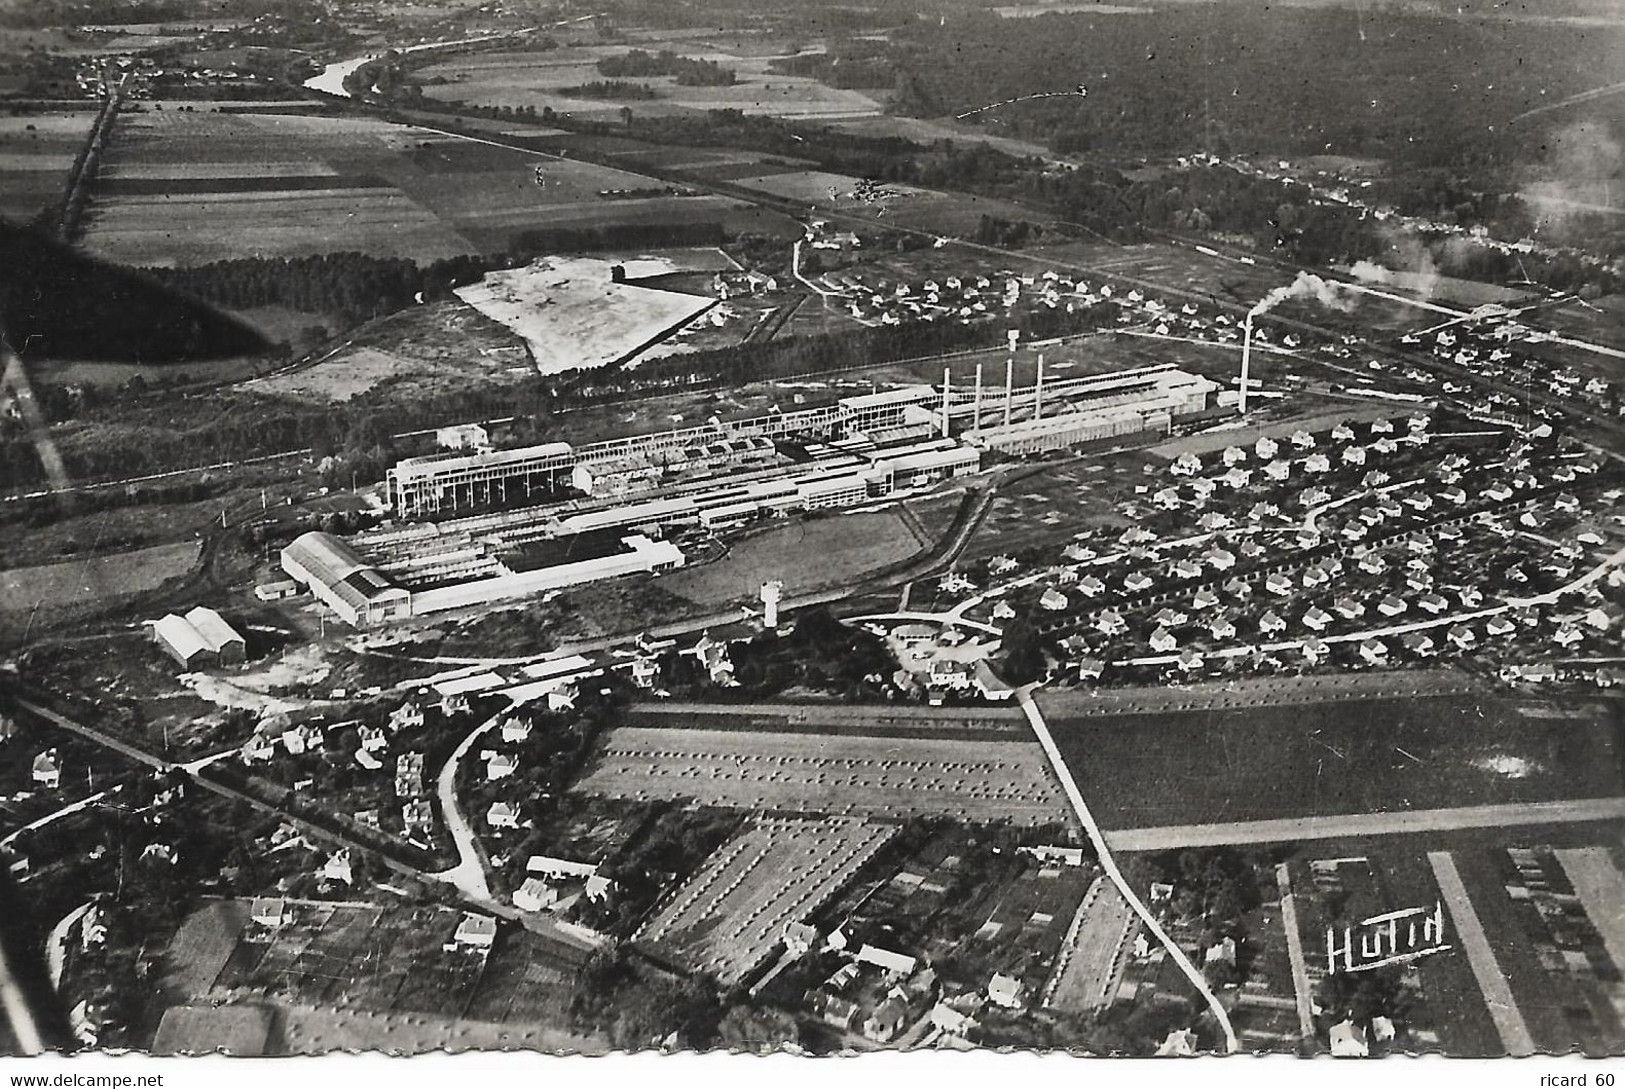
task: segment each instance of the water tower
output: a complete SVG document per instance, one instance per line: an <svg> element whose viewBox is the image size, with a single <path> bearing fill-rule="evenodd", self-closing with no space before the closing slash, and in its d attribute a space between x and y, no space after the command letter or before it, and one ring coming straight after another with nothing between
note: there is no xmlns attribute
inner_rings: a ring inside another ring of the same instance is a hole
<svg viewBox="0 0 1625 1089"><path fill-rule="evenodd" d="M770 580L762 584L760 590L760 597L763 607L763 628L769 630L776 629L778 622L778 608L782 596L783 584L781 580Z"/></svg>

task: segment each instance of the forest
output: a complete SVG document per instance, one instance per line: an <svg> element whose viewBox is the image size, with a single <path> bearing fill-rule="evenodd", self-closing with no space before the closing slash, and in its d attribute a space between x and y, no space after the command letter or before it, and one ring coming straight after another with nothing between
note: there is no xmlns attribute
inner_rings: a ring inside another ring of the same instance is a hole
<svg viewBox="0 0 1625 1089"><path fill-rule="evenodd" d="M605 76L621 78L675 77L676 84L684 86L729 86L736 81L735 71L722 67L718 62L685 57L668 50L652 53L642 50L632 50L624 55L604 58L597 63L597 70Z"/></svg>
<svg viewBox="0 0 1625 1089"><path fill-rule="evenodd" d="M1524 109L1602 84L1625 46L1625 28L1505 21L1489 27L1475 20L1417 13L1229 3L1177 5L1130 14L1046 14L1020 20L968 14L938 22L922 20L892 34L893 62L946 112L955 114L1041 92L1083 87L1088 94L1022 101L974 115L991 133L1045 141L1054 151L1163 156L1203 149L1219 154L1332 154L1396 159L1409 165L1492 168L1536 155L1541 128L1507 124Z"/></svg>

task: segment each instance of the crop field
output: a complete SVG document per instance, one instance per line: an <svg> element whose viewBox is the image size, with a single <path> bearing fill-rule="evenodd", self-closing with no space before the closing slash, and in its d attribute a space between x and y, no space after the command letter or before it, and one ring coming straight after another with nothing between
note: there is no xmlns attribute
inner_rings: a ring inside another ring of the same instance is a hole
<svg viewBox="0 0 1625 1089"><path fill-rule="evenodd" d="M338 1051L363 1051L408 1056L443 1050L450 1053L465 1051L521 1050L555 1053L596 1052L607 1048L606 1042L580 1037L552 1025L537 1023L507 1023L458 1018L431 1017L416 1013L335 1010L282 1002L276 1004L277 1055L320 1055Z"/></svg>
<svg viewBox="0 0 1625 1089"><path fill-rule="evenodd" d="M586 793L639 800L684 799L727 807L866 816L940 815L974 823L1003 822L1032 826L1061 823L1067 813L1059 789L1050 779L1039 747L1026 741L958 741L891 737L825 736L785 733L620 727L610 733L592 770L575 788Z"/></svg>
<svg viewBox="0 0 1625 1089"><path fill-rule="evenodd" d="M0 571L0 615L11 614L9 619L18 621L36 608L47 613L106 603L152 589L187 572L199 555L200 545L197 541L185 541L79 560Z"/></svg>
<svg viewBox="0 0 1625 1089"><path fill-rule="evenodd" d="M664 183L630 172L447 135L428 128L311 112L194 112L173 101L121 116L107 149L86 217L86 245L103 256L135 265L193 264L247 254L290 255L351 250L426 260L458 254L502 250L517 232L552 227L588 227L622 223L713 222L750 213L740 202L714 198L602 199L604 190L660 188Z"/></svg>
<svg viewBox="0 0 1625 1089"><path fill-rule="evenodd" d="M721 846L701 869L676 889L634 939L647 950L694 970L712 974L726 988L743 980L783 941L784 927L803 920L844 886L856 872L896 831L896 826L842 818L815 820L763 817Z"/></svg>
<svg viewBox="0 0 1625 1089"><path fill-rule="evenodd" d="M511 329L528 344L536 369L543 374L594 368L628 360L644 348L668 336L716 304L713 298L611 282L612 261L597 257L545 257L524 268L487 273L479 283L455 289L458 297L481 313ZM659 267L665 263L648 259L641 264Z"/></svg>
<svg viewBox="0 0 1625 1089"><path fill-rule="evenodd" d="M770 71L770 56L750 56L699 44L632 42L614 45L570 46L545 52L488 52L452 58L419 71L427 98L499 106L546 108L590 120L616 120L622 105L630 106L640 118L690 114L715 109L736 109L748 114L815 120L873 116L882 112L878 100L865 92L828 87L813 79ZM671 77L634 77L627 82L649 85L658 96L652 100L618 101L571 97L559 91L604 79L595 66L600 59L624 55L631 48L669 48L683 56L713 61L736 72L736 82L727 86L681 86ZM427 82L438 77L447 81L439 85Z"/></svg>
<svg viewBox="0 0 1625 1089"><path fill-rule="evenodd" d="M0 118L0 216L23 222L30 220L43 208L53 205L64 197L69 169L88 136L97 114L88 102L86 109L23 114Z"/></svg>
<svg viewBox="0 0 1625 1089"><path fill-rule="evenodd" d="M1525 717L1518 703L1481 697L1441 696L1327 702L1307 712L1302 707L1260 707L1057 719L1051 723L1057 743L1103 827L1120 829L1274 818L1291 818L1616 796L1620 793L1621 725L1604 711L1579 718Z"/></svg>
<svg viewBox="0 0 1625 1089"><path fill-rule="evenodd" d="M793 594L824 586L848 584L877 569L905 560L923 547L899 513L891 511L800 518L730 541L727 554L717 561L661 576L662 586L671 593L700 603L720 603L756 594L763 580L782 579L786 593ZM817 563L807 563L807 557L817 557Z"/></svg>

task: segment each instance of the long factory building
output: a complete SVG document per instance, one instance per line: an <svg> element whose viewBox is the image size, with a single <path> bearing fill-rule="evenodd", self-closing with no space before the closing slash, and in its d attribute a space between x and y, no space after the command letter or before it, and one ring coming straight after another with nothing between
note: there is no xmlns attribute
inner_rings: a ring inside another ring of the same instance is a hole
<svg viewBox="0 0 1625 1089"><path fill-rule="evenodd" d="M880 502L979 471L987 453L1024 454L1167 428L1173 420L1205 411L1216 384L1166 365L1054 382L1019 389L917 385L841 399L831 406L613 440L575 448L561 442L515 450L406 459L388 473L387 494L398 521L345 542L326 534L306 534L283 551L282 568L349 624L361 627L634 573L667 571L685 560L680 548L657 537L671 525L723 530L776 514L836 509Z"/></svg>

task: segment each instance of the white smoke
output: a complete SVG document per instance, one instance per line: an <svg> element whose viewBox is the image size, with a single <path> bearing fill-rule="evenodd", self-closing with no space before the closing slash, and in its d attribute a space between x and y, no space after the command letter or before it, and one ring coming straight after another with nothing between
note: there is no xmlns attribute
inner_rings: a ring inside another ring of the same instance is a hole
<svg viewBox="0 0 1625 1089"><path fill-rule="evenodd" d="M1272 290L1248 313L1249 318L1261 316L1282 303L1295 298L1311 299L1323 306L1338 310L1351 310L1358 302L1358 296L1350 292L1348 288L1335 281L1329 281L1310 272L1300 272L1292 283Z"/></svg>

